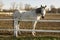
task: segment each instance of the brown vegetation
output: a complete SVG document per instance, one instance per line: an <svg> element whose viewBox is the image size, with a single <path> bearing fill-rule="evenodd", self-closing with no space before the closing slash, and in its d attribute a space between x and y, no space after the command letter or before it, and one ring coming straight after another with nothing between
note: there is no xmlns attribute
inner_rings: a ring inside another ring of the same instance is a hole
<svg viewBox="0 0 60 40"><path fill-rule="evenodd" d="M47 22L38 22L36 28L37 29L50 30L60 30L60 22L51 22L53 23L49 22L51 23ZM9 29L7 28L12 29L13 29L13 21L0 21L0 30L1 28L4 29ZM24 22L20 21L19 25L20 23L20 28L27 29L32 29L33 27L33 23L31 22ZM48 19L46 20L50 19L51 20L55 19L58 20L56 19L60 20L60 14L46 14L45 19L40 19L43 20ZM39 36L37 35L42 36L59 36L60 33L40 33L42 32L38 33L37 31L36 35ZM13 18L13 16L5 15L1 15L0 13L0 18L4 18L2 19L7 18ZM0 34L4 34L4 33L8 34L12 34L13 32L6 30L8 31L0 31ZM31 36L29 34L31 34L31 32L22 32L22 35L20 36L25 35L26 37L27 33L28 33L29 36Z"/></svg>

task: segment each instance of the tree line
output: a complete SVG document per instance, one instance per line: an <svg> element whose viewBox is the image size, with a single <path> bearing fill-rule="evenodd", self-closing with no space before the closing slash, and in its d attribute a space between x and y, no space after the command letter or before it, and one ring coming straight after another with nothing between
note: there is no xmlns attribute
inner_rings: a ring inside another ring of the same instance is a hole
<svg viewBox="0 0 60 40"><path fill-rule="evenodd" d="M3 10L3 7L4 5L2 1L0 1L0 11L10 11L16 10L16 9L29 11L29 10L36 9L29 4L24 4L24 5L23 7L23 3L20 2L18 5L16 2L12 2L10 7L9 10L4 10L6 9ZM56 8L54 7L56 6L52 5L50 7L51 10L50 11L48 8L47 13L60 13L60 8Z"/></svg>
<svg viewBox="0 0 60 40"><path fill-rule="evenodd" d="M52 4L50 8L52 9L48 10L47 9L47 13L60 13L60 8L55 8L54 4L53 6Z"/></svg>

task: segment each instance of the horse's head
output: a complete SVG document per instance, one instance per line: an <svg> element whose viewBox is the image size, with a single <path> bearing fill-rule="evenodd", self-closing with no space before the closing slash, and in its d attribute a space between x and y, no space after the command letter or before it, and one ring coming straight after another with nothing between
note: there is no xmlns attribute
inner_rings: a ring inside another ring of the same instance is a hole
<svg viewBox="0 0 60 40"><path fill-rule="evenodd" d="M42 17L43 19L46 13L46 9L45 11L46 6L42 6L41 4L41 11Z"/></svg>
<svg viewBox="0 0 60 40"><path fill-rule="evenodd" d="M40 13L42 16L43 19L46 13L46 9L45 11L46 6L42 6L41 4L41 7L36 9L36 13L39 15Z"/></svg>

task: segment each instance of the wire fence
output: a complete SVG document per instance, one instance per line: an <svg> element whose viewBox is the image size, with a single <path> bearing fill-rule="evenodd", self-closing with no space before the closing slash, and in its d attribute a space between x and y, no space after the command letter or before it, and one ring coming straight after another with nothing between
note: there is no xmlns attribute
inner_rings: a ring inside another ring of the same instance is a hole
<svg viewBox="0 0 60 40"><path fill-rule="evenodd" d="M30 29L21 29L19 28L18 30L19 25L18 27L18 21L36 21L38 20L33 20L26 20L14 19L0 19L0 21L4 20L8 21L6 20L11 20L15 21L14 24L14 29L0 29L1 30L5 30L14 31L14 36L18 37L16 36L18 36L18 31L24 31L27 32L25 31L30 32L34 32L32 31L37 32L60 32L60 30L40 30L34 29L36 30ZM39 22L60 22L60 20L39 20L37 21Z"/></svg>

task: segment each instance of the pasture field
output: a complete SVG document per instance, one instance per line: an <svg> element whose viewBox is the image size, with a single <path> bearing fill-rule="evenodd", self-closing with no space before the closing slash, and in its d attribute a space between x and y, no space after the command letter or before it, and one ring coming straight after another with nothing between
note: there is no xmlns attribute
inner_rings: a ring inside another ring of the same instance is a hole
<svg viewBox="0 0 60 40"><path fill-rule="evenodd" d="M0 40L60 40L60 38L56 37L17 37L19 38L11 37L3 37L5 38L1 37L0 36Z"/></svg>
<svg viewBox="0 0 60 40"><path fill-rule="evenodd" d="M28 40L29 38L30 40L46 40L47 39L47 40L60 40L59 36L60 37L60 33L44 33L44 32L40 32L40 33L36 32L36 37L32 37L33 36L31 32L21 32L21 35L19 34L19 38L16 38L16 40L22 39L21 40ZM41 29L42 30L43 29L43 30L60 30L60 22L39 22L37 23L36 29ZM13 25L13 21L2 21L2 20L0 21L0 29L13 29L14 27L13 27L14 25ZM31 21L30 22L27 21L27 22L21 21L19 22L19 25L21 29L32 29L33 28L33 23ZM41 18L41 20L60 20L60 14L57 13L57 14L46 14L45 18L43 19ZM2 30L0 31L0 35L7 36L7 35L11 35L12 36L13 35L13 31L8 31L8 30L6 31L6 30ZM6 15L5 14L0 14L0 19L4 19L5 18L9 19L9 18L13 18L13 16L12 15L8 15L6 14ZM3 40L6 39L7 40L7 37L5 38L5 37L0 37L1 40L2 40L1 38L3 38ZM11 38L9 37L11 40L15 39L15 38L12 37ZM22 38L20 36L22 36ZM27 38L26 36L28 36ZM57 37L56 39L55 37ZM30 36L32 36L30 37ZM25 37L26 37L26 38ZM30 38L31 38L31 39ZM9 39L8 40L9 40Z"/></svg>

